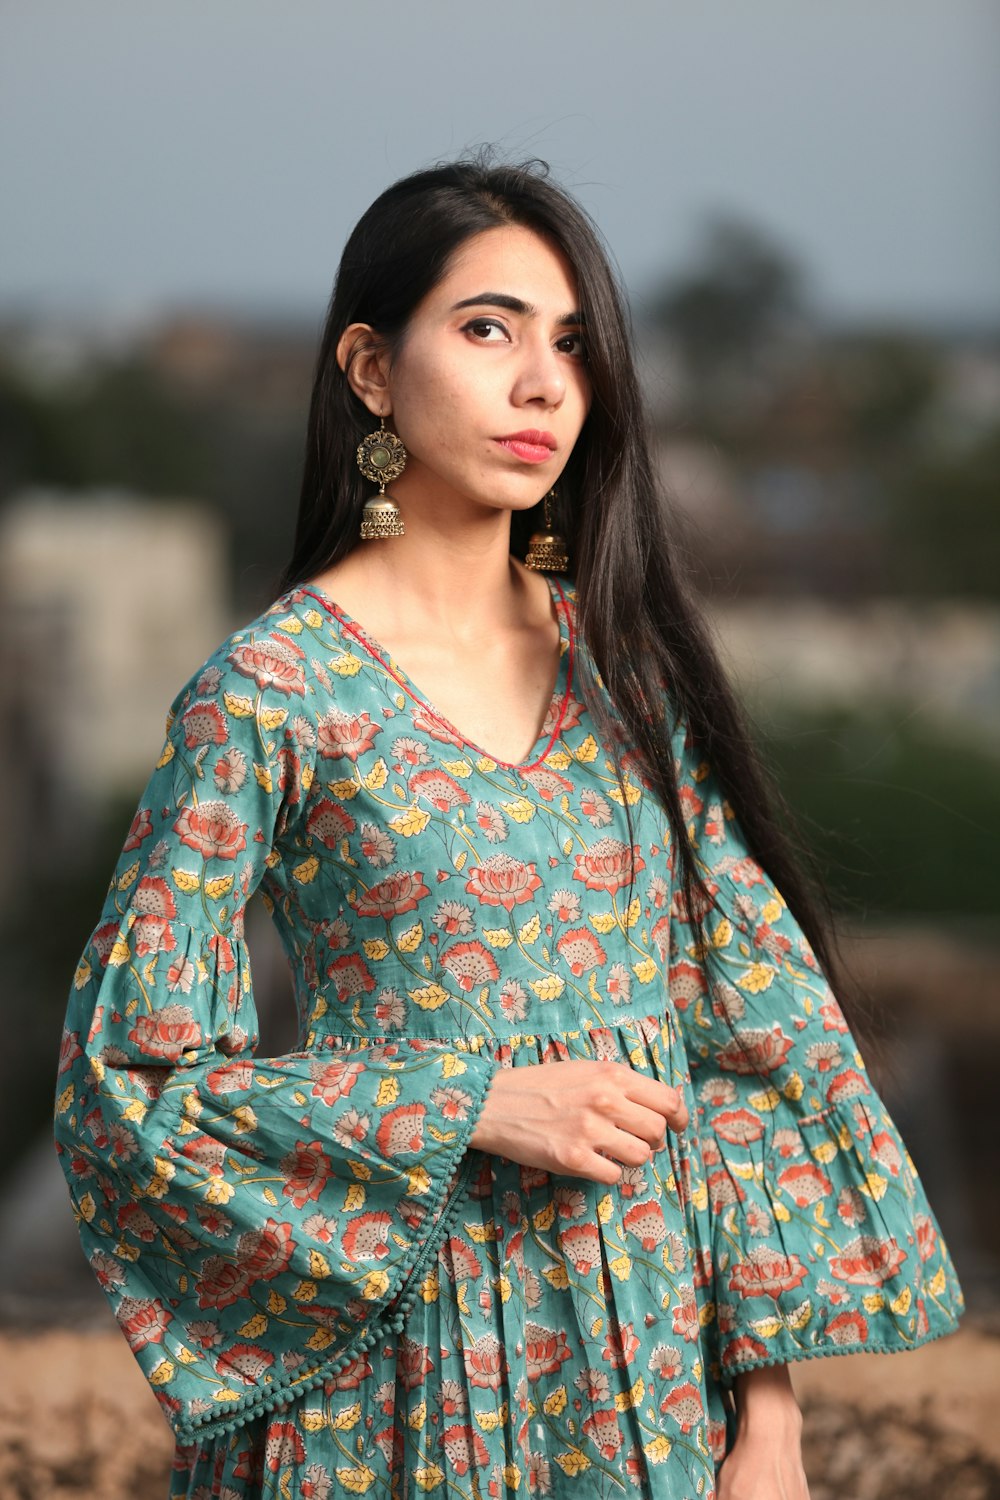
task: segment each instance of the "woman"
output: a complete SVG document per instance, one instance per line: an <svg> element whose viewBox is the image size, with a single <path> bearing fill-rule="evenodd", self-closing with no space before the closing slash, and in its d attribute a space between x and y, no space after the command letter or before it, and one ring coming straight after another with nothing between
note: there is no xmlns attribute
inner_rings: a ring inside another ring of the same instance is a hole
<svg viewBox="0 0 1000 1500"><path fill-rule="evenodd" d="M69 1001L56 1133L88 1257L178 1438L171 1496L485 1494L806 1497L789 1362L817 1354L910 1347L954 1329L961 1289L924 1194L825 979L830 950L732 697L685 590L654 489L622 299L593 227L580 208L536 169L457 162L397 182L363 215L344 252L319 356L295 549L271 606L224 642L175 697L163 752L144 792ZM259 886L290 957L301 1028L295 1052L259 1058L243 908Z"/></svg>

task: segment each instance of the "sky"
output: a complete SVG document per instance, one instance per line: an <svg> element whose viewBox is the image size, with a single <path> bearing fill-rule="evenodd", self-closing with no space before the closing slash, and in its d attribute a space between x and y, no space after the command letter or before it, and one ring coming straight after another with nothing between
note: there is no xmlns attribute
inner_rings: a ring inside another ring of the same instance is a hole
<svg viewBox="0 0 1000 1500"><path fill-rule="evenodd" d="M86 0L0 0L0 316L73 314L126 321L191 308L321 318L344 241L357 217L385 185L409 171L487 141L516 158L541 155L602 226L638 310L661 281L695 265L707 217L719 211L745 218L803 264L816 309L833 318L898 318L1000 327L1000 7L992 0L511 0L485 5L453 0L293 0Z"/></svg>

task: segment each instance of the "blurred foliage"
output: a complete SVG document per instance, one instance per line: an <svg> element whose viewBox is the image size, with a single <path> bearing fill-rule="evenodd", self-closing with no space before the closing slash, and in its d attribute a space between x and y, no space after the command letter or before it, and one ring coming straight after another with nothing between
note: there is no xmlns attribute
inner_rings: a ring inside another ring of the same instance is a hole
<svg viewBox="0 0 1000 1500"><path fill-rule="evenodd" d="M930 918L943 925L960 928L967 921L985 934L1000 939L1000 864L995 856L1000 829L1000 763L996 756L921 722L906 707L875 703L860 713L836 708L818 711L758 708L762 749L830 887L835 906L857 919Z"/></svg>
<svg viewBox="0 0 1000 1500"><path fill-rule="evenodd" d="M28 379L0 356L0 503L21 488L35 485L71 489L122 487L142 496L196 499L223 516L231 536L238 606L255 602L291 549L298 496L306 410L276 410L263 417L251 404L221 389L188 389L160 376L139 354L95 364L83 378L44 387Z"/></svg>

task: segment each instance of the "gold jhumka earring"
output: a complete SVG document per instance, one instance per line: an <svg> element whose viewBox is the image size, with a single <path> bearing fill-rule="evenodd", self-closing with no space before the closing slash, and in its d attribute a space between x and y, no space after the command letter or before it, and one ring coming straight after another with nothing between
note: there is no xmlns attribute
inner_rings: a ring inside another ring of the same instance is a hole
<svg viewBox="0 0 1000 1500"><path fill-rule="evenodd" d="M550 510L550 500L557 498L554 486L544 497L544 530L532 532L525 558L525 566L533 570L565 573L568 568L568 556L565 539L559 534L553 531Z"/></svg>
<svg viewBox="0 0 1000 1500"><path fill-rule="evenodd" d="M366 437L357 447L357 463L364 477L379 486L379 492L367 500L364 506L360 526L361 539L377 539L403 535L405 528L399 508L385 489L386 484L398 479L405 468L407 453L401 440L393 433L384 429L381 415L378 429Z"/></svg>

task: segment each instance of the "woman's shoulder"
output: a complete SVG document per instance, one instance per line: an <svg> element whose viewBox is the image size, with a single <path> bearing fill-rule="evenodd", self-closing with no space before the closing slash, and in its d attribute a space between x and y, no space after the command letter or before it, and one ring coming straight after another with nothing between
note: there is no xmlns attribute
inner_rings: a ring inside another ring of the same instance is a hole
<svg viewBox="0 0 1000 1500"><path fill-rule="evenodd" d="M263 705L307 713L319 685L327 695L332 685L320 657L336 647L336 622L326 618L317 601L300 586L283 591L255 615L232 628L188 676L175 693L169 712L171 720L196 701L218 700L231 713L257 714Z"/></svg>

